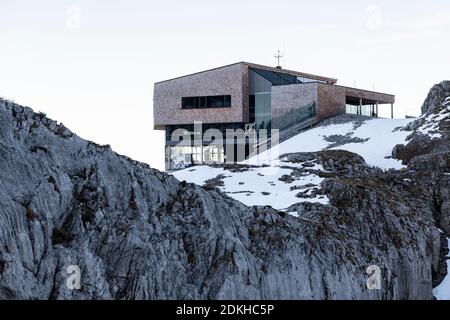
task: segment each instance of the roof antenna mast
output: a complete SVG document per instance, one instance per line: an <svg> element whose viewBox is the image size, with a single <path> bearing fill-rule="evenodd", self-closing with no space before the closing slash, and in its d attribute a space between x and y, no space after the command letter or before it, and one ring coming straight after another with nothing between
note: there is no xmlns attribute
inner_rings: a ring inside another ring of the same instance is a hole
<svg viewBox="0 0 450 320"><path fill-rule="evenodd" d="M278 63L276 67L278 69L282 69L280 62L281 58L283 58L283 56L281 54L280 50L278 50L277 55L273 56L277 59Z"/></svg>

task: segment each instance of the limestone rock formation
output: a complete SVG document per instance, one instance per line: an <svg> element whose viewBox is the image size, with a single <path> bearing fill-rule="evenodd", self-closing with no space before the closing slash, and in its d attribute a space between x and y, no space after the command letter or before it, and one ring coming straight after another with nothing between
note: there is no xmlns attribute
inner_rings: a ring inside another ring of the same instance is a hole
<svg viewBox="0 0 450 320"><path fill-rule="evenodd" d="M109 146L101 146L78 137L62 125L15 103L0 100L0 299L335 299L433 299L432 289L446 273L443 257L447 252L444 242L445 235L440 232L434 218L448 235L448 216L449 176L445 177L449 162L445 155L429 155L429 159L410 159L410 169L400 172L384 172L367 166L362 158L349 152L325 151L319 153L289 155L292 162L297 157L317 158L327 171L327 178L322 184L322 190L330 199L331 205L300 203L289 208L296 216L267 207L247 207L217 190L213 184L206 188L178 181L173 177L113 152ZM367 267L377 265L382 275L381 290L367 289ZM70 279L69 266L80 267L81 286L78 290L66 285Z"/></svg>
<svg viewBox="0 0 450 320"><path fill-rule="evenodd" d="M440 108L444 100L448 97L450 97L450 81L442 81L442 82L433 86L423 104L421 108L422 115L433 113L436 111L436 108Z"/></svg>

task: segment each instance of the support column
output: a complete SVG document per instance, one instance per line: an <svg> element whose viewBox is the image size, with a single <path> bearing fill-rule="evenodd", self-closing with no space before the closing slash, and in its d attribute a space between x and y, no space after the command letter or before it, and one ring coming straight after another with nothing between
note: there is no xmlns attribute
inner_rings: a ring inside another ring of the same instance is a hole
<svg viewBox="0 0 450 320"><path fill-rule="evenodd" d="M394 117L393 112L393 103L391 103L391 119L395 118Z"/></svg>
<svg viewBox="0 0 450 320"><path fill-rule="evenodd" d="M376 114L377 119L378 117L378 111L379 103L377 100L376 105L376 113L375 111Z"/></svg>
<svg viewBox="0 0 450 320"><path fill-rule="evenodd" d="M203 165L205 163L204 158L204 147L202 142L201 149L201 161Z"/></svg>
<svg viewBox="0 0 450 320"><path fill-rule="evenodd" d="M360 98L359 109L359 110L358 114L361 115L362 113L362 100L363 102L362 98Z"/></svg>
<svg viewBox="0 0 450 320"><path fill-rule="evenodd" d="M165 170L173 169L171 167L171 147L167 145L165 145Z"/></svg>

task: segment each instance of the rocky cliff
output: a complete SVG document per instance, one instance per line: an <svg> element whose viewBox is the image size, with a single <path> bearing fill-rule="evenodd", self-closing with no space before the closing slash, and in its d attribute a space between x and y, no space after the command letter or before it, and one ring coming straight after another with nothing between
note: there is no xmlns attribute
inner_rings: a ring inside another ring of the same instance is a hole
<svg viewBox="0 0 450 320"><path fill-rule="evenodd" d="M326 151L314 153L286 155L288 162L295 163L304 159L315 159L326 169L320 174L326 177L320 189L330 200L330 205L302 203L292 206L289 211L296 212L295 216L266 207L247 207L214 188L188 184L114 152L107 146L100 146L78 137L62 125L15 103L0 100L0 299L53 299L433 299L432 289L446 274L444 259L447 251L441 228L448 234L449 160L438 153L426 154L427 159L408 158L409 170L386 172L370 167L357 155L342 151ZM380 266L382 283L380 290L369 290L366 285L368 277L366 270L371 265ZM67 286L68 268L71 264L81 269L81 288L72 290ZM293 174L302 174L300 169L293 169Z"/></svg>
<svg viewBox="0 0 450 320"><path fill-rule="evenodd" d="M415 131L407 138L408 142L406 145L402 145L396 146L393 151L393 157L403 160L403 163L408 165L408 169L416 175L422 183L428 185L429 198L433 199L436 210L434 217L439 227L450 237L450 81L444 81L439 84L435 85L430 91L422 107L424 114L417 120L413 122L406 129Z"/></svg>

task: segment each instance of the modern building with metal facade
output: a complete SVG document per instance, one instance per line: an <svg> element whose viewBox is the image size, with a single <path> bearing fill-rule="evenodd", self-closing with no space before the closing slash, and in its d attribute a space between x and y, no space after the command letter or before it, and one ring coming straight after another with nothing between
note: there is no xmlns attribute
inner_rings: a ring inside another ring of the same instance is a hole
<svg viewBox="0 0 450 320"><path fill-rule="evenodd" d="M395 95L386 94L336 85L337 80L332 78L244 62L229 65L156 83L154 89L153 113L155 130L166 130L166 169L172 169L193 164L239 161L249 155L248 144L244 156L238 157L235 151L232 160L228 154L224 139L202 139L202 143L194 143L194 137L203 137L211 129L219 130L225 138L226 130L245 130L251 128L257 133L267 131L269 136L272 129L278 129L281 136L288 137L293 128L297 129L340 114L351 113L377 117L380 104L390 104L392 116ZM181 130L189 132L193 139L189 142L181 143L177 133ZM197 125L201 122L201 128Z"/></svg>

